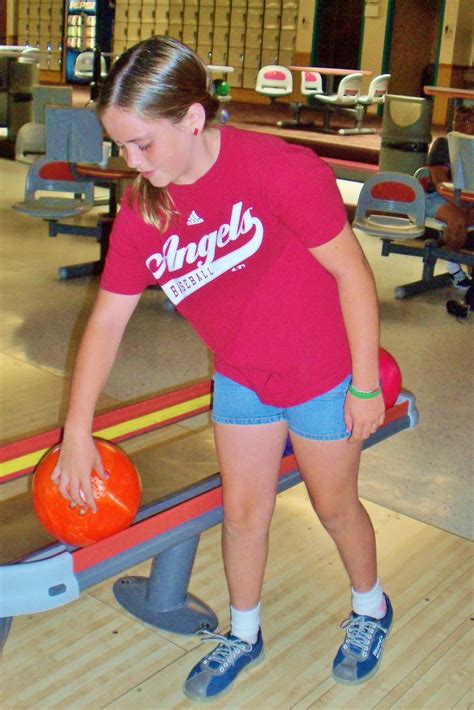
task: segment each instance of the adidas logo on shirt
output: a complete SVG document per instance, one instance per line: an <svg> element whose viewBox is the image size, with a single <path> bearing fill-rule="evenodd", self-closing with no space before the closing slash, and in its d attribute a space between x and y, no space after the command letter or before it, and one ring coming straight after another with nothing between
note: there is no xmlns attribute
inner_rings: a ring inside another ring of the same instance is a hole
<svg viewBox="0 0 474 710"><path fill-rule="evenodd" d="M188 226L195 225L202 223L204 221L203 218L199 217L194 210L193 210L189 216L186 223Z"/></svg>

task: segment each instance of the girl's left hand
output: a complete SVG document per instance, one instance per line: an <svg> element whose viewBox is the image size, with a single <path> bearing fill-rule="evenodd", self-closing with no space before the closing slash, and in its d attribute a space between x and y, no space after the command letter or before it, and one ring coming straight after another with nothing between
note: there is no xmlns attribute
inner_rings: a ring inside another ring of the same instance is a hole
<svg viewBox="0 0 474 710"><path fill-rule="evenodd" d="M385 406L383 396L384 395L380 394L372 399L360 399L348 393L346 398L344 410L344 417L347 430L351 434L348 440L358 441L367 439L372 434L376 432L383 423L385 416Z"/></svg>

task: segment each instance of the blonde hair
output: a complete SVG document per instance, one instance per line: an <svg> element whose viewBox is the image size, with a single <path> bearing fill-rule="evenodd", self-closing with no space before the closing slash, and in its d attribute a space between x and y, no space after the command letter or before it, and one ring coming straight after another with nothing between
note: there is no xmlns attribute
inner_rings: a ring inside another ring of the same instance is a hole
<svg viewBox="0 0 474 710"><path fill-rule="evenodd" d="M99 115L111 107L127 110L149 119L165 118L174 122L182 121L192 103L199 103L204 107L207 125L215 116L219 106L217 99L212 94L212 83L206 66L192 50L173 38L158 36L148 38L125 51L117 60L102 84L96 106ZM137 200L144 222L155 226L162 231L166 230L172 217L177 212L167 189L155 187L140 175L134 181L130 197L132 204Z"/></svg>

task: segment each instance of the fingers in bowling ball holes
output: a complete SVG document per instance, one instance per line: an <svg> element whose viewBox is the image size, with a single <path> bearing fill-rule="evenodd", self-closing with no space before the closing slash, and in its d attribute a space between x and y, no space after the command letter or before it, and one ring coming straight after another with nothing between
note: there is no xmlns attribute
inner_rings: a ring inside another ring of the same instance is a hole
<svg viewBox="0 0 474 710"><path fill-rule="evenodd" d="M96 438L95 443L109 478L104 479L92 471L91 482L97 510L94 514L86 505L80 506L64 498L50 477L59 457L60 445L55 446L42 458L35 471L32 491L34 509L40 521L49 534L64 543L80 547L95 543L128 527L133 521L140 506L141 494L141 482L138 472L130 458L117 446L109 442Z"/></svg>

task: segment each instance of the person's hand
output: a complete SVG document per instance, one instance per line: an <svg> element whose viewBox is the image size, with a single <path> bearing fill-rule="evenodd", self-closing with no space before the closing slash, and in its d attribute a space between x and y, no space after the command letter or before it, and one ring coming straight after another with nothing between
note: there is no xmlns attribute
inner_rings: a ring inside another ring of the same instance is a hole
<svg viewBox="0 0 474 710"><path fill-rule="evenodd" d="M73 505L77 505L83 508L89 507L92 512L96 512L96 506L91 481L92 469L105 480L108 476L104 470L103 465L92 436L88 434L66 434L62 443L58 461L51 475L52 481L56 484L61 495Z"/></svg>
<svg viewBox="0 0 474 710"><path fill-rule="evenodd" d="M361 399L356 397L348 392L345 403L344 412L345 423L347 431L351 433L349 440L359 441L369 438L383 423L385 416L385 406L382 393L371 399Z"/></svg>

